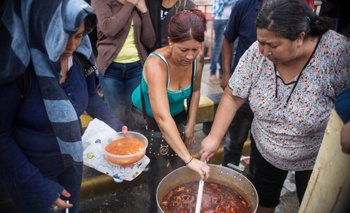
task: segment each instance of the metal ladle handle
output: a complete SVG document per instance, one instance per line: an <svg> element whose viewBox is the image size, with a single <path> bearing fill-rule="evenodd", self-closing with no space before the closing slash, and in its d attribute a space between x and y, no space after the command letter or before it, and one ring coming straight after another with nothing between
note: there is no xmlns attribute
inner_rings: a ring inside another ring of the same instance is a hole
<svg viewBox="0 0 350 213"><path fill-rule="evenodd" d="M200 179L198 188L197 199L196 204L195 213L200 213L201 206L203 193L204 183L203 179Z"/></svg>
<svg viewBox="0 0 350 213"><path fill-rule="evenodd" d="M199 182L197 197L195 212L196 213L200 213L202 200L203 194L204 184L204 180L201 178ZM206 161L203 162L207 163Z"/></svg>

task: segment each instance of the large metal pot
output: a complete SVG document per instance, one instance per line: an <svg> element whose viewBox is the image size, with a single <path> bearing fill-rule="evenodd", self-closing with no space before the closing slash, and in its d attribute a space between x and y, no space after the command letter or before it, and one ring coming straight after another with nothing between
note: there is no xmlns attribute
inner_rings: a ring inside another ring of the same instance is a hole
<svg viewBox="0 0 350 213"><path fill-rule="evenodd" d="M251 182L243 175L229 168L217 165L212 164L208 164L210 167L210 178L207 180L214 182L222 184L235 190L242 195L249 204L254 213L256 212L258 205L258 196L255 188ZM157 187L156 200L157 198L158 212L164 213L160 207L160 204L164 196L173 189L183 184L188 183L195 181L199 181L200 177L199 174L190 169L186 166L177 169L173 171L163 178Z"/></svg>

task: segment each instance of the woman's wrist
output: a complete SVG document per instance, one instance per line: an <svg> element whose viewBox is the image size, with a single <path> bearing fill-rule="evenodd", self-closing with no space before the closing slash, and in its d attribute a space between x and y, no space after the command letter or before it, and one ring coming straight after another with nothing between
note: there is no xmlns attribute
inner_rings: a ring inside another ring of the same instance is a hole
<svg viewBox="0 0 350 213"><path fill-rule="evenodd" d="M148 12L148 9L144 2L140 3L140 1L137 1L139 2L135 4L137 5L135 5L139 11L143 14Z"/></svg>
<svg viewBox="0 0 350 213"><path fill-rule="evenodd" d="M188 123L185 125L185 129L189 131L192 131L193 133L195 126L195 124Z"/></svg>
<svg viewBox="0 0 350 213"><path fill-rule="evenodd" d="M193 157L193 156L190 156L189 161L188 159L185 163L187 166L191 161L192 163Z"/></svg>

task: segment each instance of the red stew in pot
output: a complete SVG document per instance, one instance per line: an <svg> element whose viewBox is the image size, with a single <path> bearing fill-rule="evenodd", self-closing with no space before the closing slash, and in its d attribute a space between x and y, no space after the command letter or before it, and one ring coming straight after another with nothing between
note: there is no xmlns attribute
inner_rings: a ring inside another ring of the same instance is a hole
<svg viewBox="0 0 350 213"><path fill-rule="evenodd" d="M204 187L201 208L201 213L248 213L252 212L252 210L247 202L238 192L231 188L221 184L212 182L205 182ZM188 213L195 212L196 203L198 188L198 182L191 182L179 186L167 193L162 200L161 205L162 210L166 213Z"/></svg>

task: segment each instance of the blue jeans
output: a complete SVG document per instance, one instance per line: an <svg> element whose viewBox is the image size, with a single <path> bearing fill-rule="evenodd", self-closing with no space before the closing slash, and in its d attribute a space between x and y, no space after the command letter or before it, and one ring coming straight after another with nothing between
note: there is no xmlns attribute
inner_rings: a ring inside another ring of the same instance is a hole
<svg viewBox="0 0 350 213"><path fill-rule="evenodd" d="M221 77L223 73L222 68L221 55L222 43L224 34L224 30L228 22L228 20L222 20L214 19L213 23L214 29L214 35L215 35L213 48L212 49L212 53L210 69L210 74L215 76L217 68L217 64L219 61L220 65L220 68L219 73Z"/></svg>
<svg viewBox="0 0 350 213"><path fill-rule="evenodd" d="M134 127L130 118L131 108L132 107L131 98L132 93L136 87L140 84L141 80L143 66L140 60L133 63L117 63L113 62L108 68L103 76L101 76L101 85L103 92L104 98L108 105L110 109L124 124L128 126L129 130L132 130Z"/></svg>

